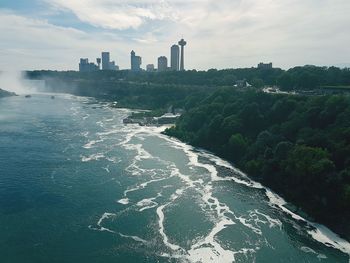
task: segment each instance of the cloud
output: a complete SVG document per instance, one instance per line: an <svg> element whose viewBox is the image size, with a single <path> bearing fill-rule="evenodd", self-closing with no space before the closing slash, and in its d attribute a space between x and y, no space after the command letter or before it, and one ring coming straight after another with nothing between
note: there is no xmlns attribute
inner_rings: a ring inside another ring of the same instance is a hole
<svg viewBox="0 0 350 263"><path fill-rule="evenodd" d="M57 14L74 14L82 23L95 26L93 31L80 26L72 20L70 26L57 26L50 24L50 17L43 19L30 18L38 14L30 14L26 17L10 12L0 12L0 51L2 57L6 56L7 62L23 66L64 69L77 68L77 62L80 57L97 57L102 50L111 51L121 68L129 68L129 53L132 48L143 58L144 66L148 63L156 63L158 56L165 55L169 57L170 46L183 37L187 40L186 53L186 68L206 69L211 68L250 67L261 61L267 62L271 61L277 66L285 68L305 64L328 65L350 62L348 25L350 21L348 13L350 9L350 1L346 0L189 0L118 0L79 0L40 0L49 2L50 10ZM0 66L6 66L5 61L0 61Z"/></svg>
<svg viewBox="0 0 350 263"><path fill-rule="evenodd" d="M18 15L8 11L0 11L0 49L1 58L0 63L0 69L30 69L47 68L66 69L77 68L77 64L80 57L97 57L103 49L115 50L114 42L121 40L114 36L102 34L91 34L72 28L62 27L53 25L44 20L35 19Z"/></svg>
<svg viewBox="0 0 350 263"><path fill-rule="evenodd" d="M147 21L169 19L175 18L171 11L172 9L166 1L162 0L148 0L134 1L120 0L116 1L108 0L46 0L47 3L57 10L64 11L69 11L73 13L81 20L94 26L109 29L117 29L122 30L130 28L138 28Z"/></svg>

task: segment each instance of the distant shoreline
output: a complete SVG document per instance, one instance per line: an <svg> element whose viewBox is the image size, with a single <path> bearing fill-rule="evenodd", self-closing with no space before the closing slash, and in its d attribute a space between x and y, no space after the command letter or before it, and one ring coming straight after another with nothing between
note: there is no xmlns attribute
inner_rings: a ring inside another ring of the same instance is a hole
<svg viewBox="0 0 350 263"><path fill-rule="evenodd" d="M7 91L0 88L0 98L8 97L13 96L18 96L16 93Z"/></svg>

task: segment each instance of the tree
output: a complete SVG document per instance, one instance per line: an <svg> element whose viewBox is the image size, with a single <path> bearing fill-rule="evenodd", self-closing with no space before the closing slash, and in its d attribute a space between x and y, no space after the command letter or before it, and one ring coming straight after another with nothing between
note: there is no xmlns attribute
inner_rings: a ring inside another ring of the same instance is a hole
<svg viewBox="0 0 350 263"><path fill-rule="evenodd" d="M238 161L245 155L247 147L247 143L245 139L240 133L236 133L231 136L229 140L229 144L232 158L234 159L232 160Z"/></svg>
<svg viewBox="0 0 350 263"><path fill-rule="evenodd" d="M281 88L279 89L288 91L292 90L294 87L294 82L292 77L290 73L286 72L283 72L277 79L277 85Z"/></svg>

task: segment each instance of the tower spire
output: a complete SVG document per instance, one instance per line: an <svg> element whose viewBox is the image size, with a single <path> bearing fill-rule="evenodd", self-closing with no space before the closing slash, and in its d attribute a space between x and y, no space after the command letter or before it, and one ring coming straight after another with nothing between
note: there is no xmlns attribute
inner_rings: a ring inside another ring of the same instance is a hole
<svg viewBox="0 0 350 263"><path fill-rule="evenodd" d="M178 43L181 47L181 57L180 66L180 70L183 71L184 69L184 46L188 43L182 38Z"/></svg>

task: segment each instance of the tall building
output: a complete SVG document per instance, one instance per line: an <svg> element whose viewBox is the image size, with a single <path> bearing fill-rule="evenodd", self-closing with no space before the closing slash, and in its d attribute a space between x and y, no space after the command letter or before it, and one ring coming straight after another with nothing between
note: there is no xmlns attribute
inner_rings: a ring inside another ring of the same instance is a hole
<svg viewBox="0 0 350 263"><path fill-rule="evenodd" d="M176 71L180 70L179 69L179 47L178 45L175 45L171 46L171 70Z"/></svg>
<svg viewBox="0 0 350 263"><path fill-rule="evenodd" d="M110 53L108 52L102 52L102 70L109 70L110 68Z"/></svg>
<svg viewBox="0 0 350 263"><path fill-rule="evenodd" d="M88 58L81 58L80 60L79 67L79 71L82 72L90 72L99 70L98 66L97 65L93 63L89 63L89 62Z"/></svg>
<svg viewBox="0 0 350 263"><path fill-rule="evenodd" d="M167 69L167 58L164 56L162 56L158 58L158 72L166 71Z"/></svg>
<svg viewBox="0 0 350 263"><path fill-rule="evenodd" d="M155 71L155 69L154 64L148 64L146 67L146 71L151 72Z"/></svg>
<svg viewBox="0 0 350 263"><path fill-rule="evenodd" d="M102 52L102 70L119 70L119 68L116 64L115 61L110 61L110 53L108 52ZM99 63L99 61L96 62Z"/></svg>
<svg viewBox="0 0 350 263"><path fill-rule="evenodd" d="M177 43L180 45L181 49L181 57L180 66L180 70L183 71L184 69L184 46L188 43L183 39L182 39Z"/></svg>
<svg viewBox="0 0 350 263"><path fill-rule="evenodd" d="M139 71L141 70L142 58L140 56L136 56L135 52L134 51L133 49L131 52L131 71Z"/></svg>

